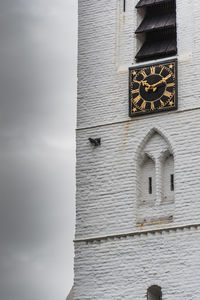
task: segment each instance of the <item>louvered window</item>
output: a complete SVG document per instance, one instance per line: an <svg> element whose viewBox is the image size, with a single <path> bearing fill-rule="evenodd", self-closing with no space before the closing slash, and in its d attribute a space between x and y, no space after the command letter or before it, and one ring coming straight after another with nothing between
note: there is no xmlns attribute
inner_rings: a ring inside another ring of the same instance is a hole
<svg viewBox="0 0 200 300"><path fill-rule="evenodd" d="M145 9L146 13L144 18L135 33L138 35L145 34L145 40L142 46L138 52L136 56L136 61L141 61L159 58L174 55L177 53L176 30L176 0L140 0L136 6L137 9Z"/></svg>

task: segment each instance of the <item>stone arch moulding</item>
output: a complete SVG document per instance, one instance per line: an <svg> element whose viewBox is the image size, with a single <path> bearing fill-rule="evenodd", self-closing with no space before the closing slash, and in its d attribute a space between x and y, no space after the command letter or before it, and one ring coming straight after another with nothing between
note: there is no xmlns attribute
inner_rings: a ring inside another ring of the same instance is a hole
<svg viewBox="0 0 200 300"><path fill-rule="evenodd" d="M155 128L151 128L143 139L138 147L136 161L137 161L136 176L137 180L136 184L137 190L137 212L136 219L138 225L153 225L171 222L173 221L175 192L174 181L175 176L174 171L174 154L172 146L169 140L163 132L162 130Z"/></svg>
<svg viewBox="0 0 200 300"><path fill-rule="evenodd" d="M159 135L163 137L163 138L167 143L169 145L170 153L171 151L174 155L174 150L173 150L174 148L170 140L172 139L170 138L169 138L167 133L162 129L158 127L154 127L150 129L143 138L141 142L140 142L138 147L137 150L137 155L141 154L140 153L140 150L144 148L144 146L154 133L158 133Z"/></svg>

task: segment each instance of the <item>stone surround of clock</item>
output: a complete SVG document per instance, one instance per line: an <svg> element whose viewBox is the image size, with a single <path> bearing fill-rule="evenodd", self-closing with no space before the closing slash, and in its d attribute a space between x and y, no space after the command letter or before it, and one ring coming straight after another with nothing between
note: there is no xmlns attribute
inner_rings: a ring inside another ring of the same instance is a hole
<svg viewBox="0 0 200 300"><path fill-rule="evenodd" d="M135 32L138 38L141 39L141 35L145 37L143 37L144 42L135 57L137 61L142 61L160 58L171 56L177 54L176 28L176 0L140 0L136 6L139 15L141 9L144 16L145 16L139 26Z"/></svg>

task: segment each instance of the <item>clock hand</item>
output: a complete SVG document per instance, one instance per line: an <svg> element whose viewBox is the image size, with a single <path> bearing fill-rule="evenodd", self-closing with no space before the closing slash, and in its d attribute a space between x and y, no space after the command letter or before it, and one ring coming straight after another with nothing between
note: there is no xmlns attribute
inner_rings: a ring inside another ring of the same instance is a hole
<svg viewBox="0 0 200 300"><path fill-rule="evenodd" d="M165 81L171 77L171 74L168 74L165 78L161 78L163 79L161 80L156 83L152 85L151 84L151 88L153 88L160 84L160 83L167 82Z"/></svg>
<svg viewBox="0 0 200 300"><path fill-rule="evenodd" d="M151 88L154 88L158 86L156 85L162 84L160 83L164 83L162 82L166 80L163 79L161 80L156 83L152 85L151 84Z"/></svg>
<svg viewBox="0 0 200 300"><path fill-rule="evenodd" d="M145 91L148 92L149 92L150 89L152 89L154 93L157 89L157 86L162 83L165 82L166 82L167 79L171 77L171 74L168 74L167 76L163 78L159 81L158 82L151 85L146 81L148 80L141 81L142 85L145 86Z"/></svg>
<svg viewBox="0 0 200 300"><path fill-rule="evenodd" d="M151 85L145 80L146 81L141 81L142 85L145 86L150 87Z"/></svg>
<svg viewBox="0 0 200 300"><path fill-rule="evenodd" d="M142 85L145 86L145 91L148 92L151 87L151 85L145 80L146 81L141 81Z"/></svg>
<svg viewBox="0 0 200 300"><path fill-rule="evenodd" d="M157 89L157 85L158 85L163 82L163 79L158 82L152 85L149 84L146 80L141 82L144 87L145 85L145 91L147 92L151 89L152 89L154 93Z"/></svg>
<svg viewBox="0 0 200 300"><path fill-rule="evenodd" d="M171 77L171 74L168 74L166 77L156 83L149 86L147 90L148 91L150 89L154 90L153 91L154 93L157 89L159 84L163 83L164 81L166 84L166 80ZM145 89L146 91L146 88Z"/></svg>

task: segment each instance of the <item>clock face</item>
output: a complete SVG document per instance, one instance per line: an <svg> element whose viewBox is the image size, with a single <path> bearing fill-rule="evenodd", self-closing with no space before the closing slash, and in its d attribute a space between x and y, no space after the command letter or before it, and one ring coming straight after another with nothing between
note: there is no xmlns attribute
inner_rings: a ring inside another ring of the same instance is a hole
<svg viewBox="0 0 200 300"><path fill-rule="evenodd" d="M176 82L177 80L176 76L177 72L177 63L175 59L173 61L157 64L145 66L134 68L129 68L129 110L130 116L135 116L144 114L149 113L165 111L173 110L177 109L177 86Z"/></svg>

